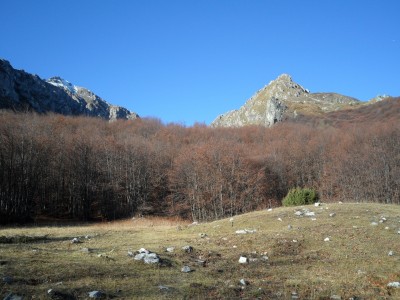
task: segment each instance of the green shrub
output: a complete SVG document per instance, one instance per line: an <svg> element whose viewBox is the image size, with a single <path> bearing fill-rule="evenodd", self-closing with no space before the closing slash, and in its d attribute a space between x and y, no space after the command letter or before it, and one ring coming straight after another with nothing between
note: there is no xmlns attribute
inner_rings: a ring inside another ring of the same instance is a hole
<svg viewBox="0 0 400 300"><path fill-rule="evenodd" d="M282 202L283 206L295 206L311 204L317 202L318 198L317 192L313 189L306 188L302 188L296 187L298 188L291 189L283 200Z"/></svg>

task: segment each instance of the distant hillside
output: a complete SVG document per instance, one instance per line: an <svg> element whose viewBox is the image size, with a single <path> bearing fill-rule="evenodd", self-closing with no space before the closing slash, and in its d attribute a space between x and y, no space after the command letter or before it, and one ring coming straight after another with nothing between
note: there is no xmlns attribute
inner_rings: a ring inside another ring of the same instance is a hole
<svg viewBox="0 0 400 300"><path fill-rule="evenodd" d="M358 107L365 105L366 103L354 98L334 93L311 93L306 89L293 81L289 75L283 74L258 91L239 109L228 112L217 117L211 124L212 127L238 127L248 125L260 125L270 127L275 123L304 116L321 116L331 112Z"/></svg>
<svg viewBox="0 0 400 300"><path fill-rule="evenodd" d="M0 59L0 109L10 109L16 111L34 111L40 113L45 113L52 112L67 115L81 115L85 116L98 117L109 120L122 119L135 119L139 117L136 113L132 112L125 108L118 106L111 105L103 99L92 92L85 88L76 86L59 77L53 77L46 81L37 76L24 71L14 69L8 61Z"/></svg>
<svg viewBox="0 0 400 300"><path fill-rule="evenodd" d="M362 105L352 109L345 109L327 113L322 116L303 115L290 120L292 122L308 124L316 126L324 126L329 125L336 126L342 126L348 124L356 124L377 122L393 120L393 121L400 120L400 97L393 98L392 96L384 99L378 100L374 99Z"/></svg>

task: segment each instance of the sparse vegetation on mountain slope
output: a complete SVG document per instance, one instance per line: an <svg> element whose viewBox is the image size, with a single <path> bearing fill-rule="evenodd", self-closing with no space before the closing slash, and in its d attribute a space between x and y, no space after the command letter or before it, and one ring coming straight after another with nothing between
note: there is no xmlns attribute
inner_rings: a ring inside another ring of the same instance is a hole
<svg viewBox="0 0 400 300"><path fill-rule="evenodd" d="M400 206L376 204L331 204L319 206L293 207L259 211L213 222L189 225L185 222L149 217L110 223L75 226L27 227L17 228L1 227L0 236L18 237L13 243L3 243L0 237L0 274L3 279L0 292L2 298L11 293L37 299L47 299L48 290L70 295L71 299L87 299L89 291L100 290L109 298L122 299L290 299L297 295L298 299L378 299L400 299L400 289L389 287L388 283L400 281ZM128 255L128 250L133 252L143 247L158 254L162 263L153 265L137 261ZM185 273L181 272L182 266L189 266L193 272ZM181 249L187 245L193 246L193 251L188 253ZM248 263L240 264L238 259L242 256L248 259ZM301 213L306 211L315 213L311 218ZM72 238L77 238L80 243L72 243ZM248 234L236 234L245 229ZM36 237L24 240L20 237Z"/></svg>

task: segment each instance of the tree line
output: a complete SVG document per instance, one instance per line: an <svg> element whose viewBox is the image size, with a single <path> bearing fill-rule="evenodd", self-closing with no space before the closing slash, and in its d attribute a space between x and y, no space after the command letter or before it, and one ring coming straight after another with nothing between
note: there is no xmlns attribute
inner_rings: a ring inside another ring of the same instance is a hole
<svg viewBox="0 0 400 300"><path fill-rule="evenodd" d="M346 201L391 203L400 204L400 123L395 119L358 123L350 123L339 126L322 126L294 123L283 123L271 128L258 127L230 128L212 128L199 124L189 127L177 124L165 124L155 119L108 122L99 119L56 115L18 114L1 110L0 118L0 223L29 222L41 219L98 220L109 220L143 214L178 216L198 221L217 219L255 210L280 205L283 198L292 187L308 187L317 190L322 201Z"/></svg>

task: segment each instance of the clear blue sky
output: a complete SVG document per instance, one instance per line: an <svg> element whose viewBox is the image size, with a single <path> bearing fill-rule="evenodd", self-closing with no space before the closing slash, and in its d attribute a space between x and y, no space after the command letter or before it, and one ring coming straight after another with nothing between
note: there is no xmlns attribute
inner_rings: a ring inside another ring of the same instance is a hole
<svg viewBox="0 0 400 300"><path fill-rule="evenodd" d="M209 124L217 115L239 107L258 90L282 73L289 73L296 82L313 92L336 92L366 100L383 93L400 97L400 0L305 0L301 1L267 0L100 0L8 0L0 3L0 57L9 60L13 66L46 78L57 75L77 85L86 87L113 104L124 106L144 117L148 116L160 118L164 122L175 122L190 125L197 121Z"/></svg>

